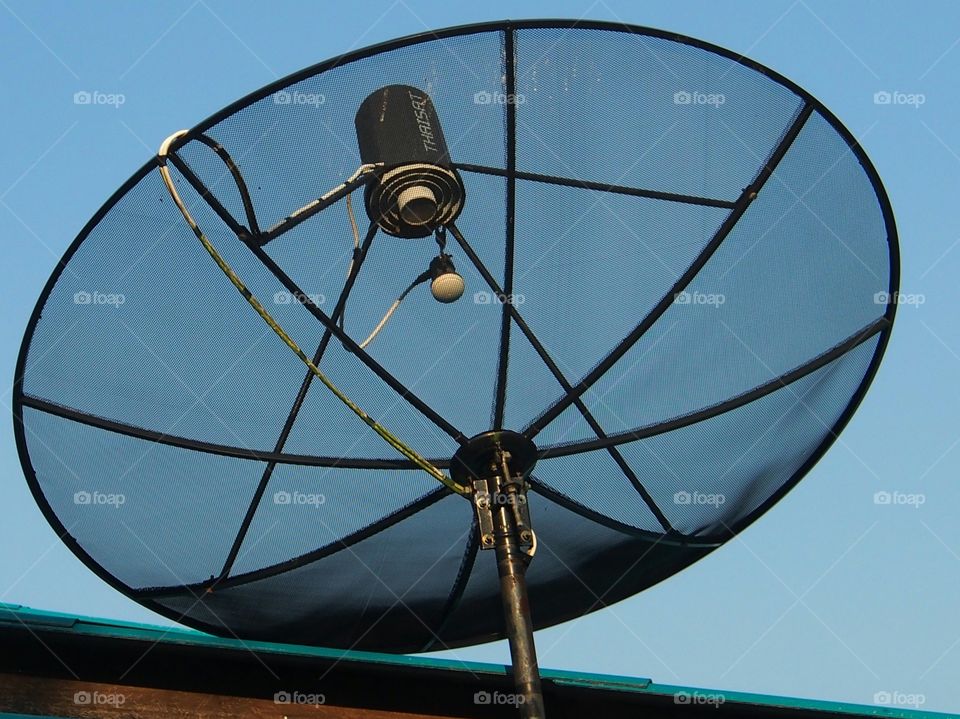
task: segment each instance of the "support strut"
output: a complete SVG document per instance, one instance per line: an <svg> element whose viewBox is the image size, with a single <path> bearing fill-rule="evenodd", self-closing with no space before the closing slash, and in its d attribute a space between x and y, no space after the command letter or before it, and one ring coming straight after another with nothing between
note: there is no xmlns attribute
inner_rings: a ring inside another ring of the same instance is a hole
<svg viewBox="0 0 960 719"><path fill-rule="evenodd" d="M545 715L525 574L536 544L527 506L526 478L537 458L537 450L531 441L516 433L507 431L492 431L474 437L456 453L451 464L451 475L455 480L471 486L481 549L495 549L503 608L505 632L510 647L512 670L517 694L515 702L523 719L544 719Z"/></svg>

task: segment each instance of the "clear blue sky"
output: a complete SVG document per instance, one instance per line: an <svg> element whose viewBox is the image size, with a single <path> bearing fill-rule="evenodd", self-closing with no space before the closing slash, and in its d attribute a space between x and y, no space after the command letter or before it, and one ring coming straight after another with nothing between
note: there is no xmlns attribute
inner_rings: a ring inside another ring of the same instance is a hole
<svg viewBox="0 0 960 719"><path fill-rule="evenodd" d="M704 39L755 59L792 79L822 101L858 136L882 177L892 202L901 236L903 292L923 295L923 304L901 307L890 346L872 390L837 445L797 489L739 538L663 584L607 610L537 634L541 663L548 667L649 677L668 683L870 703L878 692L920 694L924 709L960 712L960 539L958 471L960 464L960 281L960 92L960 4L948 1L917 3L780 0L761 3L675 0L659 3L584 1L451 3L410 1L356 3L232 2L213 0L85 4L0 0L0 104L5 125L0 178L0 235L3 245L3 312L0 318L0 391L8 409L15 358L30 311L56 261L89 217L173 130L190 126L241 96L281 76L350 49L432 28L511 17L585 17L648 25ZM28 494L8 422L0 437L0 600L51 610L169 624L103 584L58 541ZM508 654L503 643L455 651L461 658L503 662ZM922 493L921 507L876 505L876 491ZM73 104L79 91L123 94L122 106ZM922 93L921 105L874 104L874 92Z"/></svg>

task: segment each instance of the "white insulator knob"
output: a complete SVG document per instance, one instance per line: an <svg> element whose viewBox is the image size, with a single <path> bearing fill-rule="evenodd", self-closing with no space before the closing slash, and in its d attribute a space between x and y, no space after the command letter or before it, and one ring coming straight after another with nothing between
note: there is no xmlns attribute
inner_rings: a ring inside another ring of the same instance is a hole
<svg viewBox="0 0 960 719"><path fill-rule="evenodd" d="M431 284L431 292L436 300L443 303L450 303L456 301L463 295L465 288L465 283L463 277L455 272L447 272L435 278Z"/></svg>

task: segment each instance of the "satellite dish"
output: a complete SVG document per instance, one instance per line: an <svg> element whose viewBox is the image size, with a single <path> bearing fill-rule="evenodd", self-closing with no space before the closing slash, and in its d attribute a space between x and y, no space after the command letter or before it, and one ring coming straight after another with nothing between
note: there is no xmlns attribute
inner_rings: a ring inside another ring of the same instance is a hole
<svg viewBox="0 0 960 719"><path fill-rule="evenodd" d="M896 234L891 209L875 171L853 136L813 97L766 67L701 41L650 29L583 21L521 21L454 28L382 44L317 65L256 92L168 141L89 221L50 278L30 320L19 360L14 400L18 448L28 482L48 520L72 551L109 584L156 612L203 631L246 638L396 652L418 652L509 638L525 716L543 714L531 630L566 621L633 595L688 566L744 529L791 489L827 450L864 396L890 336L898 281Z"/></svg>

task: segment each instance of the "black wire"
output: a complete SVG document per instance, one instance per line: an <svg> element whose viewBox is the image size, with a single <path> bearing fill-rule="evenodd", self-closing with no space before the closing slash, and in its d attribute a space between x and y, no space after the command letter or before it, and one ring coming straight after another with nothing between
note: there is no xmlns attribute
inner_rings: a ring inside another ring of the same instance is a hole
<svg viewBox="0 0 960 719"><path fill-rule="evenodd" d="M215 140L204 134L200 134L195 139L211 148L221 159L228 168L238 188L251 234L256 238L261 234L250 195L244 179L239 169L226 149Z"/></svg>

